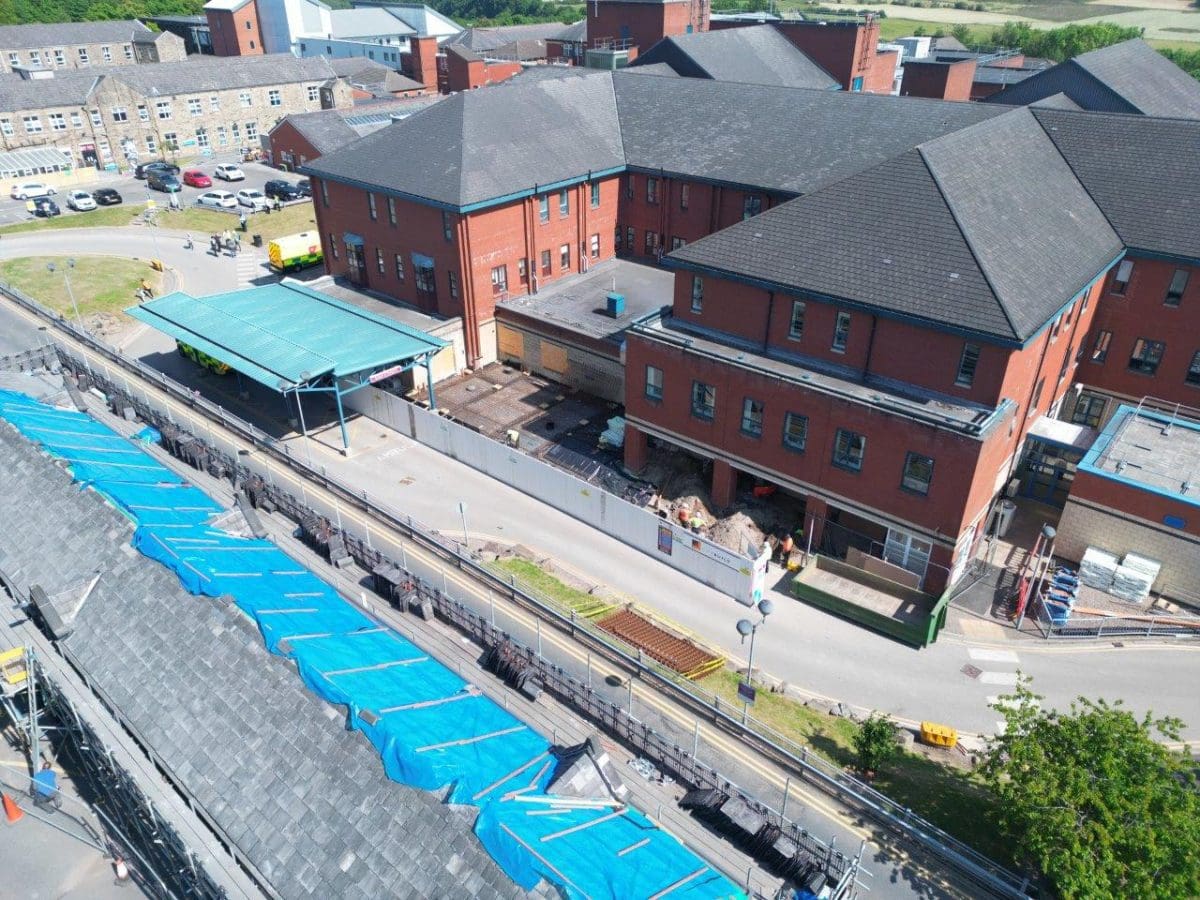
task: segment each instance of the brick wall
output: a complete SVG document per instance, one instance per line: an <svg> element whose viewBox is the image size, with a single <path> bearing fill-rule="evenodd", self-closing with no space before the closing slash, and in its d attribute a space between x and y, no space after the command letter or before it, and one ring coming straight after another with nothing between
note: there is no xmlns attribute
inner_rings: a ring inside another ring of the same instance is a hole
<svg viewBox="0 0 1200 900"><path fill-rule="evenodd" d="M970 99L976 65L975 60L967 59L950 63L931 61L910 61L904 65L903 83L900 92L902 96L911 96L958 101L966 101Z"/></svg>
<svg viewBox="0 0 1200 900"><path fill-rule="evenodd" d="M595 47L600 40L627 40L644 52L664 37L683 34L693 31L708 31L708 4L701 0L671 1L659 4L632 2L626 3L619 0L595 0L587 4L587 32L589 44Z"/></svg>
<svg viewBox="0 0 1200 900"><path fill-rule="evenodd" d="M112 66L133 65L139 62L132 42L95 42L85 41L39 48L0 48L0 71L10 74L13 70L12 56L16 53L18 65L25 67L56 69L78 69L99 66ZM181 51L177 58L182 59L186 54ZM80 29L86 29L86 23L80 23Z"/></svg>
<svg viewBox="0 0 1200 900"><path fill-rule="evenodd" d="M269 154L271 164L275 166L287 165L290 170L318 158L321 154L308 140L296 130L290 122L285 121L273 129L269 136L270 147Z"/></svg>
<svg viewBox="0 0 1200 900"><path fill-rule="evenodd" d="M254 0L233 11L209 9L205 11L209 23L213 52L216 56L233 56L262 55L264 51L259 25L257 6Z"/></svg>

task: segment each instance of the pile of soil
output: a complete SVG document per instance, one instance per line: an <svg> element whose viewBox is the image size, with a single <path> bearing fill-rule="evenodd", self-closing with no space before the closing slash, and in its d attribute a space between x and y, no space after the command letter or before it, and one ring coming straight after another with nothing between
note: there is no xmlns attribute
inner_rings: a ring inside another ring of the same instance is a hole
<svg viewBox="0 0 1200 900"><path fill-rule="evenodd" d="M744 511L740 510L719 520L708 529L707 535L710 540L738 553L746 554L754 552L763 546L766 535L753 518Z"/></svg>

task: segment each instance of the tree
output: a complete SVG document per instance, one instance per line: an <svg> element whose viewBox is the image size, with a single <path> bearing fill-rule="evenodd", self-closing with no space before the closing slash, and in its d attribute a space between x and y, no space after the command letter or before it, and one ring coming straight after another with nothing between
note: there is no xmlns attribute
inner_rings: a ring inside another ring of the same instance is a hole
<svg viewBox="0 0 1200 900"><path fill-rule="evenodd" d="M969 26L960 23L954 26L951 30L951 35L965 46L970 46L972 38L971 30Z"/></svg>
<svg viewBox="0 0 1200 900"><path fill-rule="evenodd" d="M872 713L868 719L863 723L853 737L853 744L858 757L860 770L867 773L873 773L894 756L898 749L896 726L889 718Z"/></svg>
<svg viewBox="0 0 1200 900"><path fill-rule="evenodd" d="M1156 740L1152 732L1176 740L1183 723L1171 718L1137 718L1117 704L1079 698L1066 713L1041 710L1027 678L1020 680L1013 694L1001 698L996 707L1005 717L1005 733L991 740L982 772L997 797L1000 828L1013 843L1016 855L1034 861L1063 898L1105 898L1152 897L1165 900L1200 896L1200 865L1196 862L1200 841L1200 798L1194 765Z"/></svg>

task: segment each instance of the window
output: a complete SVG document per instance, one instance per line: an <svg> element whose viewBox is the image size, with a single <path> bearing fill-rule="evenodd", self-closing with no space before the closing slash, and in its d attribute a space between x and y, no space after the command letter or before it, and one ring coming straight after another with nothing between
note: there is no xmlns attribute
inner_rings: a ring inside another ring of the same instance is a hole
<svg viewBox="0 0 1200 900"><path fill-rule="evenodd" d="M792 305L789 327L788 338L795 340L800 340L803 336L806 306L805 301L795 300Z"/></svg>
<svg viewBox="0 0 1200 900"><path fill-rule="evenodd" d="M376 248L376 253L377 271L381 276L386 274L386 266L383 252L381 248Z"/></svg>
<svg viewBox="0 0 1200 900"><path fill-rule="evenodd" d="M567 271L570 267L570 244L562 244L560 247L560 271Z"/></svg>
<svg viewBox="0 0 1200 900"><path fill-rule="evenodd" d="M969 342L965 342L962 350L954 383L959 386L966 387L971 387L976 373L981 350L979 345Z"/></svg>
<svg viewBox="0 0 1200 900"><path fill-rule="evenodd" d="M163 137L164 145L169 148L179 146L176 132L166 132L161 136Z"/></svg>
<svg viewBox="0 0 1200 900"><path fill-rule="evenodd" d="M861 470L864 456L866 439L863 435L846 429L837 429L832 461L835 466L856 472Z"/></svg>
<svg viewBox="0 0 1200 900"><path fill-rule="evenodd" d="M646 255L653 255L658 245L658 236L657 232L647 230L645 233L645 240L644 245Z"/></svg>
<svg viewBox="0 0 1200 900"><path fill-rule="evenodd" d="M651 176L646 178L646 200L648 204L657 204L658 186L658 178Z"/></svg>
<svg viewBox="0 0 1200 900"><path fill-rule="evenodd" d="M590 185L590 203L592 208L598 208L600 205L601 193L600 182L592 182Z"/></svg>
<svg viewBox="0 0 1200 900"><path fill-rule="evenodd" d="M1103 363L1107 356L1112 336L1112 331L1102 330L1097 335L1096 340L1091 353L1091 361L1097 363Z"/></svg>
<svg viewBox="0 0 1200 900"><path fill-rule="evenodd" d="M202 148L207 148L210 144L209 136L205 127L201 126L196 129L195 133L198 146Z"/></svg>
<svg viewBox="0 0 1200 900"><path fill-rule="evenodd" d="M680 209L687 210L689 205L689 190L690 186L687 182L680 185Z"/></svg>
<svg viewBox="0 0 1200 900"><path fill-rule="evenodd" d="M229 142L229 138L227 129L225 125L220 125L217 127L218 143L221 146L226 146Z"/></svg>
<svg viewBox="0 0 1200 900"><path fill-rule="evenodd" d="M756 216L761 212L762 202L762 198L758 195L751 194L745 196L743 207L743 220Z"/></svg>
<svg viewBox="0 0 1200 900"><path fill-rule="evenodd" d="M1132 351L1128 366L1131 371L1152 375L1156 372L1162 358L1165 348L1165 344L1159 341L1155 341L1139 338L1135 343Z"/></svg>
<svg viewBox="0 0 1200 900"><path fill-rule="evenodd" d="M691 298L691 311L697 313L702 312L703 306L704 282L701 276L696 275L692 277Z"/></svg>
<svg viewBox="0 0 1200 900"><path fill-rule="evenodd" d="M1180 305L1182 298L1188 282L1189 274L1186 269L1175 269L1164 302L1168 306L1176 307Z"/></svg>
<svg viewBox="0 0 1200 900"><path fill-rule="evenodd" d="M458 282L457 273L453 270L448 270L447 274L448 276L449 291L451 298L458 298Z"/></svg>
<svg viewBox="0 0 1200 900"><path fill-rule="evenodd" d="M1069 346L1067 351L1064 355L1059 374L1057 379L1061 382L1066 376L1072 362L1076 354Z"/></svg>
<svg viewBox="0 0 1200 900"><path fill-rule="evenodd" d="M1104 397L1084 392L1080 394L1071 417L1072 423L1096 428L1103 416L1107 402Z"/></svg>
<svg viewBox="0 0 1200 900"><path fill-rule="evenodd" d="M431 294L436 292L435 277L432 261L424 258L420 261L414 260L415 277L417 290L422 292Z"/></svg>
<svg viewBox="0 0 1200 900"><path fill-rule="evenodd" d="M268 90L268 102L271 107L281 107L281 92L277 89Z"/></svg>
<svg viewBox="0 0 1200 900"><path fill-rule="evenodd" d="M30 50L30 63L32 67L41 67L41 60L40 51L34 50Z"/></svg>
<svg viewBox="0 0 1200 900"><path fill-rule="evenodd" d="M389 223L394 228L397 224L397 219L394 198L388 197L386 200Z"/></svg>
<svg viewBox="0 0 1200 900"><path fill-rule="evenodd" d="M1120 262L1114 272L1110 286L1110 292L1117 295L1124 295L1128 287L1134 266L1131 260L1125 259Z"/></svg>
<svg viewBox="0 0 1200 900"><path fill-rule="evenodd" d="M520 258L517 262L518 276L521 283L526 283L528 278L527 267L527 258Z"/></svg>
<svg viewBox="0 0 1200 900"><path fill-rule="evenodd" d="M442 220L442 227L444 240L448 242L453 242L453 223L451 215L448 211L443 211L441 216Z"/></svg>
<svg viewBox="0 0 1200 900"><path fill-rule="evenodd" d="M70 114L70 119L72 128L77 129L82 129L83 127L82 115L77 111L72 111Z"/></svg>
<svg viewBox="0 0 1200 900"><path fill-rule="evenodd" d="M635 252L636 232L634 227L631 226L626 228L626 248L627 252L631 253Z"/></svg>
<svg viewBox="0 0 1200 900"><path fill-rule="evenodd" d="M220 97L217 95L210 95L210 111L216 112L220 110Z"/></svg>
<svg viewBox="0 0 1200 900"><path fill-rule="evenodd" d="M145 143L148 153L153 154L158 152L157 138L154 135L150 135L145 138Z"/></svg>
<svg viewBox="0 0 1200 900"><path fill-rule="evenodd" d="M783 429L782 443L787 449L797 452L803 452L806 448L808 417L791 411L785 414Z"/></svg>
<svg viewBox="0 0 1200 900"><path fill-rule="evenodd" d="M235 122L231 124L231 130L233 139L235 143L240 142L240 124Z"/></svg>
<svg viewBox="0 0 1200 900"><path fill-rule="evenodd" d="M64 50L60 49L54 49L54 60L55 66L60 67L65 66L66 62Z"/></svg>
<svg viewBox="0 0 1200 900"><path fill-rule="evenodd" d="M506 265L501 265L491 269L491 280L493 293L502 293L507 291L507 269Z"/></svg>
<svg viewBox="0 0 1200 900"><path fill-rule="evenodd" d="M552 258L550 250L542 250L540 256L540 261L541 271L543 275L548 275L552 274Z"/></svg>
<svg viewBox="0 0 1200 900"><path fill-rule="evenodd" d="M1045 378L1039 380L1035 386L1030 403L1030 412L1035 413L1037 412L1044 387Z"/></svg>
<svg viewBox="0 0 1200 900"><path fill-rule="evenodd" d="M544 194L539 199L539 217L541 223L547 223L549 220L549 196Z"/></svg>
<svg viewBox="0 0 1200 900"><path fill-rule="evenodd" d="M590 238L590 254L591 258L596 259L600 257L600 238L599 234L593 234Z"/></svg>
<svg viewBox="0 0 1200 900"><path fill-rule="evenodd" d="M635 194L634 174L628 174L626 181L626 195L627 199L633 199Z"/></svg>
<svg viewBox="0 0 1200 900"><path fill-rule="evenodd" d="M0 134L6 137L10 137L14 136L14 129L11 118L5 117L0 119Z"/></svg>
<svg viewBox="0 0 1200 900"><path fill-rule="evenodd" d="M569 215L569 194L567 189L562 189L559 193L559 207L560 219Z"/></svg>
<svg viewBox="0 0 1200 900"><path fill-rule="evenodd" d="M241 108L248 108L252 106L252 102L251 93L248 91L243 91L239 93L239 100Z"/></svg>
<svg viewBox="0 0 1200 900"><path fill-rule="evenodd" d="M713 420L715 412L716 388L703 382L693 381L692 390L692 400L691 409L693 416L706 420Z"/></svg>
<svg viewBox="0 0 1200 900"><path fill-rule="evenodd" d="M319 85L306 85L307 100L310 102L314 102L319 100Z"/></svg>
<svg viewBox="0 0 1200 900"><path fill-rule="evenodd" d="M675 235L672 239L672 251L677 250L685 246L687 242L682 238Z"/></svg>
<svg viewBox="0 0 1200 900"><path fill-rule="evenodd" d="M854 92L862 92L865 79L861 76L853 78L852 82L852 86L851 90Z"/></svg>
<svg viewBox="0 0 1200 900"><path fill-rule="evenodd" d="M131 44L123 44L123 50L124 56L126 60L131 60L134 58Z"/></svg>
<svg viewBox="0 0 1200 900"><path fill-rule="evenodd" d="M103 127L103 122L99 108L91 108L89 112L90 121L94 127Z"/></svg>
<svg viewBox="0 0 1200 900"><path fill-rule="evenodd" d="M849 336L851 317L849 313L845 312L838 312L833 335L832 348L835 352L844 352L846 348Z"/></svg>
<svg viewBox="0 0 1200 900"><path fill-rule="evenodd" d="M323 206L327 208L330 206L329 197L327 186L327 183L322 180L320 184L321 193Z"/></svg>
<svg viewBox="0 0 1200 900"><path fill-rule="evenodd" d="M252 142L257 142L259 138L257 122L245 122L245 130L246 140Z"/></svg>
<svg viewBox="0 0 1200 900"><path fill-rule="evenodd" d="M14 52L9 52L9 65L15 67L20 65L20 57L18 53Z"/></svg>
<svg viewBox="0 0 1200 900"><path fill-rule="evenodd" d="M923 495L928 494L933 472L934 462L932 458L909 451L906 456L902 476L901 486L904 490Z"/></svg>
<svg viewBox="0 0 1200 900"><path fill-rule="evenodd" d="M741 430L743 434L756 438L761 437L763 428L763 417L764 407L762 402L746 397L743 402L743 409L741 423Z"/></svg>
<svg viewBox="0 0 1200 900"><path fill-rule="evenodd" d="M149 123L149 113L147 107L143 104L138 104L137 108L138 112L139 121L145 123Z"/></svg>
<svg viewBox="0 0 1200 900"><path fill-rule="evenodd" d="M169 100L159 100L155 105L157 118L160 120L170 120L172 116L171 104Z"/></svg>
<svg viewBox="0 0 1200 900"><path fill-rule="evenodd" d="M663 369L648 364L645 368L645 388L644 392L646 399L654 401L661 401L663 397Z"/></svg>
<svg viewBox="0 0 1200 900"><path fill-rule="evenodd" d="M367 195L369 218L373 221L377 221L377 205L374 193L368 191Z"/></svg>
<svg viewBox="0 0 1200 900"><path fill-rule="evenodd" d="M35 134L43 132L43 127L39 116L23 116L23 123L25 134Z"/></svg>
<svg viewBox="0 0 1200 900"><path fill-rule="evenodd" d="M247 20L244 23L246 31L247 30L251 30L252 26L252 25L251 21Z"/></svg>
<svg viewBox="0 0 1200 900"><path fill-rule="evenodd" d="M79 47L77 50L79 61L81 65L85 65L89 64L89 55L86 47Z"/></svg>
<svg viewBox="0 0 1200 900"><path fill-rule="evenodd" d="M65 131L67 128L65 117L62 113L51 113L47 116L52 131Z"/></svg>
<svg viewBox="0 0 1200 900"><path fill-rule="evenodd" d="M1200 385L1200 350L1193 354L1185 379L1186 384Z"/></svg>
<svg viewBox="0 0 1200 900"><path fill-rule="evenodd" d="M112 57L111 48L108 46L102 46L101 50L102 52L102 57L104 62L112 62Z"/></svg>
<svg viewBox="0 0 1200 900"><path fill-rule="evenodd" d="M1053 343L1056 339L1060 331L1063 317L1060 313L1053 321L1050 331L1050 342Z"/></svg>

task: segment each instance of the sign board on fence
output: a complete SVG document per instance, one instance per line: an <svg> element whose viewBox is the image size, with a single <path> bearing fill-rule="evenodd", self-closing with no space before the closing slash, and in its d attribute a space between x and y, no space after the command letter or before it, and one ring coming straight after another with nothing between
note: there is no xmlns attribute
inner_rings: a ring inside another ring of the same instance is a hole
<svg viewBox="0 0 1200 900"><path fill-rule="evenodd" d="M369 383L375 384L391 377L405 371L405 365L396 365L375 373L369 376ZM309 252L314 252L311 248Z"/></svg>
<svg viewBox="0 0 1200 900"><path fill-rule="evenodd" d="M754 563L751 575L750 588L750 603L755 604L762 599L766 584L767 569L771 554L770 544L764 544L762 551Z"/></svg>
<svg viewBox="0 0 1200 900"><path fill-rule="evenodd" d="M659 525L658 532L658 547L659 551L668 555L672 555L673 545L673 533L670 525L664 523Z"/></svg>
<svg viewBox="0 0 1200 900"><path fill-rule="evenodd" d="M737 691L739 699L749 705L753 705L756 699L756 689L750 684L743 682L739 682Z"/></svg>

